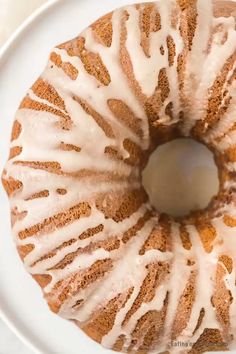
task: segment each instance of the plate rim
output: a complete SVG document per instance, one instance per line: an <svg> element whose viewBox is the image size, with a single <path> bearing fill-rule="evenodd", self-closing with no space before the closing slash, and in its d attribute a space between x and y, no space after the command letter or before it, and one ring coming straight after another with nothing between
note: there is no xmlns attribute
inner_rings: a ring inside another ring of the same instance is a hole
<svg viewBox="0 0 236 354"><path fill-rule="evenodd" d="M33 13L26 18L23 22L13 33L9 38L2 46L0 49L0 66L4 64L4 62L7 58L11 51L20 39L26 30L27 31L34 22L50 9L62 0L49 0L44 4L43 4L33 11ZM9 317L5 310L0 306L0 318L16 336L27 348L38 354L44 354L31 339L24 334L14 323Z"/></svg>
<svg viewBox="0 0 236 354"><path fill-rule="evenodd" d="M62 0L48 0L43 4L36 9L19 25L5 42L0 48L0 65L2 65L4 60L5 60L5 56L7 56L11 50L23 34L28 28L28 27L32 25L34 21L59 2Z"/></svg>
<svg viewBox="0 0 236 354"><path fill-rule="evenodd" d="M51 9L63 0L47 0L45 4L43 4L33 11L32 14L27 17L17 28L10 36L0 48L0 68L4 63L5 61L26 31L33 25L36 20L37 20L49 10ZM24 345L33 352L37 354L47 354L37 347L37 343L34 343L30 337L28 337L21 331L3 308L0 302L0 318ZM140 2L140 0L133 0L134 3ZM233 351L229 353L234 353Z"/></svg>

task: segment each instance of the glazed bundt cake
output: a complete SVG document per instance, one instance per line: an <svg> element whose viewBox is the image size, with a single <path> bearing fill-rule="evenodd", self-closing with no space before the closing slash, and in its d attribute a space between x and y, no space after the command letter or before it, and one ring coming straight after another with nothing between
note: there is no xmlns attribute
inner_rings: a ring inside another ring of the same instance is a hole
<svg viewBox="0 0 236 354"><path fill-rule="evenodd" d="M193 354L208 351L230 350L236 347L236 181L236 4L230 1L188 0L161 0L157 2L128 6L102 17L74 39L55 48L52 52L46 69L25 96L16 115L11 138L10 156L3 174L3 184L10 198L12 227L18 251L28 271L43 289L44 295L52 311L67 319L74 321L84 332L107 348L117 351L134 353L189 352ZM220 189L207 208L178 219L162 214L153 208L142 185L142 172L152 152L160 145L178 137L190 137L206 145L214 154L219 173Z"/></svg>

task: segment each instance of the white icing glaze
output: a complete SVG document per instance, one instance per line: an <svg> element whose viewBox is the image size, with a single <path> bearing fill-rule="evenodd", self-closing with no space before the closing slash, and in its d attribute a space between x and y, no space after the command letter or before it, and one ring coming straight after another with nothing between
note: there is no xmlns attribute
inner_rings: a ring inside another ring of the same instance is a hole
<svg viewBox="0 0 236 354"><path fill-rule="evenodd" d="M85 324L95 312L119 294L133 287L132 294L124 306L117 313L113 327L102 339L102 344L111 349L121 333L127 337L123 348L128 348L132 340L132 335L138 320L148 312L154 310L161 311L167 294L169 294L163 337L157 347L161 351L167 349L179 302L192 271L196 271L196 293L189 321L177 340L196 342L206 328L222 329L211 301L214 289L217 262L220 255L227 255L233 259L233 271L225 277L225 282L234 299L230 307L230 332L236 334L236 290L235 286L236 270L236 248L235 227L229 228L223 221L223 215L236 216L235 205L229 205L221 210L221 216L213 218L212 224L217 233L212 253L206 253L197 230L194 225L186 225L193 247L188 251L182 245L178 222L172 223L170 237L171 251L149 250L142 255L138 254L153 229L159 222L159 216L151 217L126 245L121 240L123 234L138 223L139 219L151 208L149 203L144 203L128 218L119 223L104 216L93 201L98 194L114 192L120 193L133 189L139 189L141 185L139 169L116 159L105 156L104 149L108 146L116 147L123 159L130 157L123 145L124 139L130 139L144 151L150 147L149 124L144 105L138 100L119 61L122 16L125 10L129 16L125 24L127 32L126 47L132 63L134 76L144 96L152 97L158 83L158 75L161 69L166 68L170 92L159 113L159 123L169 125L178 122L182 109L186 115L182 127L182 134L187 136L197 121L205 119L207 112L207 104L213 84L226 61L236 51L236 39L235 22L233 18L213 18L211 1L197 0L197 25L191 50L187 53L179 27L180 21L178 9L176 30L171 26L172 12L176 7L175 0L157 1L155 7L161 15L161 30L150 34L150 57L146 56L141 45L141 32L139 24L139 10L134 5L115 11L112 17L113 36L111 47L106 47L98 42L91 28L86 29L81 35L85 40L85 49L99 55L111 78L109 86L101 85L95 77L88 74L81 59L76 56L70 56L65 49L54 48L54 53L60 56L62 62L72 64L79 73L77 79L73 80L60 68L49 63L41 78L52 85L65 104L65 110L37 96L31 89L28 93L28 97L70 116L72 123L71 130L63 130L58 127L58 116L52 113L24 108L17 111L16 118L23 128L20 135L12 143L11 147L23 146L23 151L8 162L4 178L14 177L23 183L22 190L11 197L11 207L19 212L27 212L26 216L13 224L13 232L17 246L33 245L34 249L24 259L26 267L32 275L49 275L53 278L44 290L47 296L58 282L92 266L96 261L108 259L112 260L112 268L102 280L94 283L65 300L58 313L65 318L76 320ZM153 262L167 262L170 266L170 274L158 288L152 301L141 304L124 326L122 324L139 293L147 272L146 266ZM57 227L42 234L21 239L18 233L40 223L49 217L61 213L79 203L88 201L92 213L87 217L76 220L62 227ZM221 152L236 144L235 131L227 132L235 123L235 83L231 84L228 92L233 96L229 109L218 123L206 133L205 142L212 144ZM140 120L142 138L116 118L107 105L109 98L124 101ZM89 253L77 254L71 263L63 269L52 269L66 256L94 243L106 240L118 236L120 247L110 252L101 247ZM110 124L114 131L114 138L108 137L91 116L73 99L75 95L84 100ZM47 171L14 164L18 161L58 162L66 175L54 174ZM123 178L100 182L95 178L76 178L70 175L84 169L95 170L100 173L117 173ZM177 70L178 56L183 53L188 57L184 75L183 90L186 105L180 102L179 79ZM167 41L168 36L172 36L175 46L174 65L169 67ZM94 228L100 224L104 226L103 230L86 240L78 237L89 228ZM81 147L81 152L62 151L59 147L61 142ZM28 200L29 197L46 189L50 192L47 198ZM39 260L73 238L77 239L48 258ZM211 49L207 51L211 32L218 25L222 25L222 31L213 34ZM202 322L194 333L202 307L206 309ZM165 111L168 103L173 103L173 117L168 116ZM68 194L59 196L56 190L64 187ZM227 181L224 187L228 189L234 185L234 181ZM85 300L80 308L72 307L81 299ZM230 163L227 167L235 172L236 164ZM168 348L171 353L183 351L175 348ZM236 335L230 346L236 349ZM194 265L186 265L189 259L194 260ZM165 51L164 55L159 54L161 45ZM227 78L233 74L235 63ZM223 44L225 32L229 36ZM139 341L134 349L138 349Z"/></svg>

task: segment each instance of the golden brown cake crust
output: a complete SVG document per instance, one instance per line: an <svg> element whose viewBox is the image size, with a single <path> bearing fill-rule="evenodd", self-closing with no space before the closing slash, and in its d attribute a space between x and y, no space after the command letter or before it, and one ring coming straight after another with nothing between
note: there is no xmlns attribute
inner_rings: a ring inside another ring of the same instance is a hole
<svg viewBox="0 0 236 354"><path fill-rule="evenodd" d="M10 199L12 226L18 251L28 270L42 289L51 310L63 317L73 321L94 340L115 351L140 354L153 353L198 353L227 350L236 345L235 230L236 224L234 179L236 157L235 126L236 33L235 28L236 4L231 1L175 0L163 0L159 2L133 5L115 11L102 17L77 37L53 49L46 70L31 88L21 103L13 126L9 159L2 176L3 185ZM191 137L204 144L213 151L219 171L220 191L205 210L194 212L181 219L174 219L153 209L142 185L141 174L152 152L160 145L178 137Z"/></svg>

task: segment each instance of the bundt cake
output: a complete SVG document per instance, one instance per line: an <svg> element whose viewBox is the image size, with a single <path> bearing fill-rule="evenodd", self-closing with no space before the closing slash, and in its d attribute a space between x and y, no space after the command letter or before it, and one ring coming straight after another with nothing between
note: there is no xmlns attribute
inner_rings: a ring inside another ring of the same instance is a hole
<svg viewBox="0 0 236 354"><path fill-rule="evenodd" d="M75 38L53 49L46 69L25 96L16 114L11 139L10 155L2 176L3 184L10 198L12 228L18 251L28 271L40 285L51 310L66 319L74 321L83 331L106 348L129 353L201 353L207 351L231 350L236 348L236 71L236 4L231 1L189 0L161 0L156 2L128 6L105 15ZM178 137L189 137L206 145L214 154L219 173L220 186L218 195L213 198L207 208L178 219L162 214L151 205L142 184L142 172L151 154L158 146Z"/></svg>

